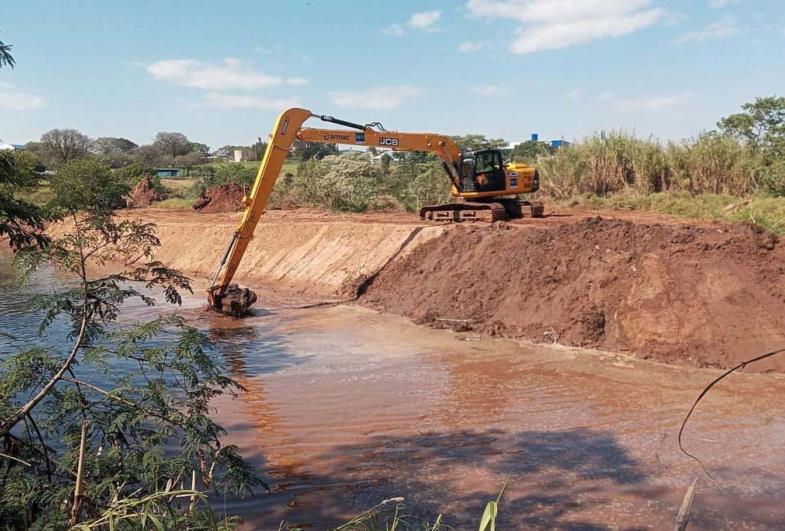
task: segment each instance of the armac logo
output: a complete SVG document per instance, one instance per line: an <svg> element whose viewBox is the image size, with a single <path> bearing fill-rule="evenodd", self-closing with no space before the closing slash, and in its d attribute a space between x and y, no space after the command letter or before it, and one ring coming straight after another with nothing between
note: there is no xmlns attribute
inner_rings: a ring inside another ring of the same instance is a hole
<svg viewBox="0 0 785 531"><path fill-rule="evenodd" d="M326 134L323 136L323 140L328 141L339 141L348 142L350 139L349 135L343 134Z"/></svg>
<svg viewBox="0 0 785 531"><path fill-rule="evenodd" d="M380 137L379 140L379 145L382 146L394 147L399 145L399 139L395 138L387 137Z"/></svg>

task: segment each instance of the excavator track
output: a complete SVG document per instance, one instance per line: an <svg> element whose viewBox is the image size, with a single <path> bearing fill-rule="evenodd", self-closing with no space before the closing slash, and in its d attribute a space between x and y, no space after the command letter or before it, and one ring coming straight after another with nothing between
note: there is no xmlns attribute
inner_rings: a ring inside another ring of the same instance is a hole
<svg viewBox="0 0 785 531"><path fill-rule="evenodd" d="M420 218L425 221L436 223L447 223L473 221L492 222L508 219L507 211L502 203L481 203L467 202L465 203L455 203L440 205L431 205L421 208L420 213Z"/></svg>
<svg viewBox="0 0 785 531"><path fill-rule="evenodd" d="M532 202L524 200L502 198L497 202L484 203L476 202L455 203L440 205L432 205L423 207L420 211L420 218L425 221L435 223L452 223L470 221L493 222L502 220L522 218L527 215L533 218L541 218L544 214L544 205L540 202Z"/></svg>

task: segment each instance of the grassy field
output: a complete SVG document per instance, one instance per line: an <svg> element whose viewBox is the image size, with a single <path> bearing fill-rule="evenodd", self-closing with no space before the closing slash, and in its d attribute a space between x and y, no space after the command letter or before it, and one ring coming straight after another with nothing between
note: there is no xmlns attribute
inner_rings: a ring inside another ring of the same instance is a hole
<svg viewBox="0 0 785 531"><path fill-rule="evenodd" d="M785 198L781 197L762 196L738 197L725 194L690 194L686 192L663 192L644 194L635 193L610 195L604 197L588 194L558 201L558 205L627 210L636 210L675 215L692 219L704 219L752 223L763 227L777 234L785 234Z"/></svg>

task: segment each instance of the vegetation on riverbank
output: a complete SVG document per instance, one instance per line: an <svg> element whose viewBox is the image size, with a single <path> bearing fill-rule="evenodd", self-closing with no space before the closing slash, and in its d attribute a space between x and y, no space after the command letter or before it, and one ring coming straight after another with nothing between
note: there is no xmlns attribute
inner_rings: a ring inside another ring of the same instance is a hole
<svg viewBox="0 0 785 531"><path fill-rule="evenodd" d="M645 211L678 216L691 219L704 219L755 224L777 234L785 234L785 198L765 195L755 195L747 197L739 197L726 194L690 194L686 192L663 192L650 194L632 193L621 193L608 196L585 194L553 202L550 211L558 211L561 206L638 211Z"/></svg>
<svg viewBox="0 0 785 531"><path fill-rule="evenodd" d="M176 315L164 315L144 323L118 323L123 303L135 299L151 307L156 302L149 290L160 291L166 302L179 305L181 291L190 291L189 279L152 258L159 243L152 224L116 219L112 211L129 189L121 174L92 159L75 159L65 164L48 181L50 199L41 207L16 198L17 192L27 184L26 169L15 157L0 153L0 236L9 236L22 279L47 264L69 281L35 298L34 306L43 316L39 331L62 335L59 349L19 342L19 351L3 359L0 374L0 520L9 529L130 529L154 527L158 529L225 529L233 520L215 517L207 502L206 494L242 494L261 483L233 447L221 443L224 430L210 417L209 403L215 396L240 390L240 386L223 372L210 353L207 338ZM129 264L123 271L108 273L91 267L109 262ZM44 221L65 220L63 232L47 234ZM132 364L134 371L118 376L116 368Z"/></svg>

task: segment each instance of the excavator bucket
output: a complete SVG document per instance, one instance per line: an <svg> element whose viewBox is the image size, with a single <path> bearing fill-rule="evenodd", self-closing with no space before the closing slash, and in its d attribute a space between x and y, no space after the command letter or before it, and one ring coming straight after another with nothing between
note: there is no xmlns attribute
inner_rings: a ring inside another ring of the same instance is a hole
<svg viewBox="0 0 785 531"><path fill-rule="evenodd" d="M257 301L257 294L248 288L241 288L236 284L230 284L225 290L221 291L219 285L213 288L208 290L208 300L211 308L221 313L238 318L247 314L253 304Z"/></svg>

